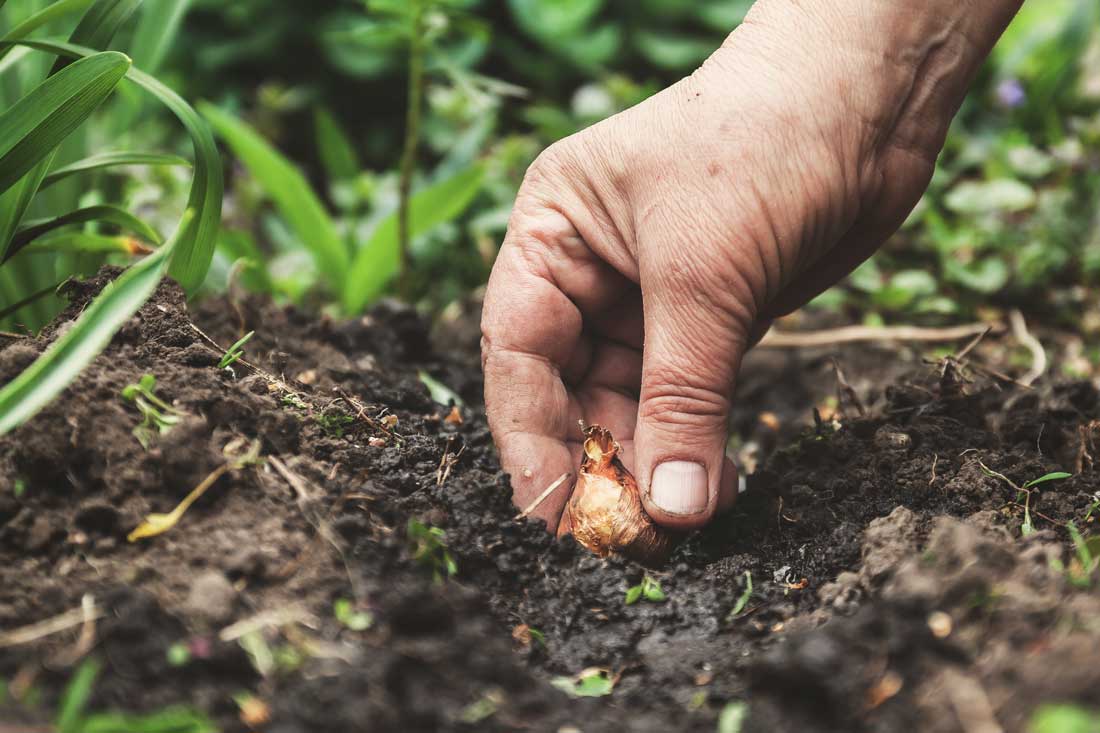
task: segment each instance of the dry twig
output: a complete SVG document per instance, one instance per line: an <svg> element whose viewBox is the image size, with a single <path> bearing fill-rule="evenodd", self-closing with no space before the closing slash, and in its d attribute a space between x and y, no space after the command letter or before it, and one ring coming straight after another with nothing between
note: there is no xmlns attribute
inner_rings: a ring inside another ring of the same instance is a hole
<svg viewBox="0 0 1100 733"><path fill-rule="evenodd" d="M89 619L95 620L103 617L106 613L101 609L95 607L94 602L90 609L84 604L79 608L73 609L44 620L27 625L13 630L0 633L0 648L15 646L30 643L77 626L81 626L87 623Z"/></svg>
<svg viewBox="0 0 1100 733"><path fill-rule="evenodd" d="M949 341L985 333L996 327L983 323L972 323L963 325L940 328L928 328L913 326L883 326L879 327L859 325L805 332L793 332L769 331L757 345L757 348L798 348L832 346L843 343L882 341L907 341L926 342Z"/></svg>
<svg viewBox="0 0 1100 733"><path fill-rule="evenodd" d="M1030 386L1046 371L1048 362L1046 352L1042 345L1028 330L1023 316L1019 309L1013 309L1009 314L1009 321L1013 335L1020 344L1029 350L1032 360L1030 368L1018 381L1025 386Z"/></svg>
<svg viewBox="0 0 1100 733"><path fill-rule="evenodd" d="M558 488L569 478L572 476L572 473L566 472L553 482L532 502L522 511L513 518L517 521L528 516L534 511Z"/></svg>

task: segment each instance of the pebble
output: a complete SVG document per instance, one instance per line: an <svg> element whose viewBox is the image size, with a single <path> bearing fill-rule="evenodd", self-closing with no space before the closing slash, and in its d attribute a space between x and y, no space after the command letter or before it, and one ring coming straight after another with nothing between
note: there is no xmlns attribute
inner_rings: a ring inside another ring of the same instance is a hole
<svg viewBox="0 0 1100 733"><path fill-rule="evenodd" d="M32 553L37 552L45 548L49 545L53 535L53 527L46 518L42 516L38 516L33 521L27 531L24 546L27 551Z"/></svg>
<svg viewBox="0 0 1100 733"><path fill-rule="evenodd" d="M207 571L199 575L193 580L188 597L184 605L187 613L211 624L223 624L233 619L237 602L237 592L224 574L218 571Z"/></svg>

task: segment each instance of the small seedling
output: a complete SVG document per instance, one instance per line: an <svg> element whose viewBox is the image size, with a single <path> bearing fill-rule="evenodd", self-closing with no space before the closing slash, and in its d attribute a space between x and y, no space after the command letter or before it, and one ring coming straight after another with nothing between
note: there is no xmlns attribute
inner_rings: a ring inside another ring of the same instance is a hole
<svg viewBox="0 0 1100 733"><path fill-rule="evenodd" d="M331 437L338 438L343 437L345 428L355 422L356 417L339 412L322 412L314 417L315 419L325 433Z"/></svg>
<svg viewBox="0 0 1100 733"><path fill-rule="evenodd" d="M16 499L21 498L26 493L27 485L24 479L18 478L14 480L13 493Z"/></svg>
<svg viewBox="0 0 1100 733"><path fill-rule="evenodd" d="M309 406L301 398L297 393L290 392L284 394L282 398L282 404L286 407L302 410L307 410Z"/></svg>
<svg viewBox="0 0 1100 733"><path fill-rule="evenodd" d="M1022 485L1018 485L1006 476L987 467L980 459L978 463L982 471L988 476L1000 479L1017 491L1016 503L1019 504L1023 497L1024 519L1021 525L1021 536L1026 537L1031 535L1034 531L1030 510L1030 502L1031 490L1040 484L1055 480L1060 480L1072 477L1072 474L1062 471L1051 472L1029 481Z"/></svg>
<svg viewBox="0 0 1100 733"><path fill-rule="evenodd" d="M1071 520L1066 525L1067 530L1073 542L1076 556L1067 570L1068 578L1073 585L1083 588L1088 588L1091 583L1091 578L1094 572L1100 564L1100 537L1084 538Z"/></svg>
<svg viewBox="0 0 1100 733"><path fill-rule="evenodd" d="M142 422L133 429L132 433L147 451L157 435L162 435L170 431L186 413L171 406L155 394L156 380L153 374L144 374L137 383L126 386L122 391L121 395L125 400L134 404L143 416Z"/></svg>
<svg viewBox="0 0 1100 733"><path fill-rule="evenodd" d="M751 572L746 570L744 573L745 583L745 588L727 617L727 621L731 620L741 614L745 609L751 599L753 592L753 584Z"/></svg>
<svg viewBox="0 0 1100 733"><path fill-rule="evenodd" d="M218 367L221 369L230 369L231 366L243 357L244 352L243 347L254 335L256 331L250 331L241 338L231 345L219 361Z"/></svg>
<svg viewBox="0 0 1100 733"><path fill-rule="evenodd" d="M334 617L344 626L353 631L363 631L369 628L373 623L373 617L370 612L362 610L356 610L354 603L350 599L342 598L334 602Z"/></svg>
<svg viewBox="0 0 1100 733"><path fill-rule="evenodd" d="M572 697L602 697L610 694L618 680L618 675L614 675L608 668L593 667L584 670L575 676L559 676L552 679L550 684Z"/></svg>
<svg viewBox="0 0 1100 733"><path fill-rule="evenodd" d="M424 568L430 569L436 582L440 582L455 575L457 571L457 565L453 557L444 543L445 533L441 528L429 526L415 519L410 519L407 528L407 537L412 546L413 559Z"/></svg>
<svg viewBox="0 0 1100 733"><path fill-rule="evenodd" d="M183 643L177 643L170 646L166 653L166 658L169 665L173 667L182 667L187 665L191 659L191 652L187 645Z"/></svg>
<svg viewBox="0 0 1100 733"><path fill-rule="evenodd" d="M626 605L632 605L642 599L654 603L660 603L667 600L667 596L663 591L658 581L646 575L639 584L632 587L626 591L625 600Z"/></svg>

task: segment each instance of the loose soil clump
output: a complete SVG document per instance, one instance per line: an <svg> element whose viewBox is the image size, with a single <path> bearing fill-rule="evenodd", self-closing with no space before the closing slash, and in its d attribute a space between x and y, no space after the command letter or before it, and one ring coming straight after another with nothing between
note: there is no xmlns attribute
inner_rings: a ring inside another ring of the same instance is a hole
<svg viewBox="0 0 1100 733"><path fill-rule="evenodd" d="M263 731L550 730L711 731L729 703L747 702L744 731L891 731L1024 730L1041 703L1095 704L1100 674L1100 601L1090 569L1074 552L1064 524L1072 519L1087 536L1100 483L1090 461L1089 423L1100 417L1100 396L1086 383L1045 384L1033 390L980 382L919 365L909 377L887 384L866 417L821 421L780 446L752 476L735 510L678 547L666 568L653 572L619 558L602 559L516 515L482 412L477 354L469 348L437 353L424 322L410 309L385 304L359 320L340 322L258 302L209 301L190 315L181 290L167 281L69 390L26 425L0 440L0 628L9 633L94 602L98 617L31 639L0 635L0 679L8 681L0 721L40 727L51 722L58 697L79 659L91 655L104 665L90 708L141 712L182 704L204 711L224 731ZM109 270L70 289L71 306L38 339L14 339L0 350L0 384L17 375L116 273ZM120 393L147 373L156 376L156 393L181 413L178 423L143 447L133 432L143 417ZM223 473L165 534L129 543L126 536L151 512L167 513L208 476ZM615 684L609 696L570 698L568 678L596 666ZM626 604L623 596L647 574L661 585L666 601ZM420 374L450 387L466 402L455 409L434 402ZM241 362L219 369L219 349L255 329ZM264 461L220 470L244 446L255 444ZM741 400L736 425L748 426L768 396ZM268 723L240 711L241 693L259 700ZM1019 490L1029 480L1060 469L1075 475ZM1026 507L1034 531L1022 538ZM774 384L788 394L812 387Z"/></svg>

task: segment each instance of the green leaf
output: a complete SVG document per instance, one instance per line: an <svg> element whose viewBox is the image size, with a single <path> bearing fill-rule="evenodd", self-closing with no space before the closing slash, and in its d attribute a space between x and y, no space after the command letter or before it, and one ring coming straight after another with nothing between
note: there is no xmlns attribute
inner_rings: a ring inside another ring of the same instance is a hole
<svg viewBox="0 0 1100 733"><path fill-rule="evenodd" d="M121 26L137 9L144 0L97 0L83 16L69 37L68 42L94 49L106 49ZM67 58L59 56L52 73L57 73L60 69L73 63Z"/></svg>
<svg viewBox="0 0 1100 733"><path fill-rule="evenodd" d="M38 28L71 13L83 10L91 6L94 0L59 0L30 16L15 26L0 40L5 41L14 41L24 38ZM0 59L2 59L15 48L12 44L0 47Z"/></svg>
<svg viewBox="0 0 1100 733"><path fill-rule="evenodd" d="M81 733L81 719L90 697L100 670L99 664L91 660L85 660L77 669L66 687L59 704L59 713L56 723L57 733Z"/></svg>
<svg viewBox="0 0 1100 733"><path fill-rule="evenodd" d="M319 107L314 110L314 123L318 152L328 177L334 181L348 180L357 176L361 168L354 146L337 120L327 108Z"/></svg>
<svg viewBox="0 0 1100 733"><path fill-rule="evenodd" d="M299 169L258 134L253 128L234 116L210 104L204 103L199 105L201 112L270 197L303 246L310 251L319 269L326 277L334 294L342 292L348 272L348 251L338 232L334 220L330 217L321 201Z"/></svg>
<svg viewBox="0 0 1100 733"><path fill-rule="evenodd" d="M578 34L594 17L602 8L605 0L509 0L509 4L514 20L524 32L537 39L552 41Z"/></svg>
<svg viewBox="0 0 1100 733"><path fill-rule="evenodd" d="M641 584L630 587L627 591L625 597L625 605L632 605L640 599L642 595L642 588Z"/></svg>
<svg viewBox="0 0 1100 733"><path fill-rule="evenodd" d="M714 39L686 36L665 31L657 32L639 30L632 37L634 45L641 54L654 65L662 69L683 71L694 68L703 62L719 46Z"/></svg>
<svg viewBox="0 0 1100 733"><path fill-rule="evenodd" d="M174 251L168 272L189 292L194 292L202 283L211 261L220 224L223 189L221 161L208 126L188 104L173 91L152 77L132 67L125 76L154 96L178 118L190 135L195 153L195 168L187 208L193 211L195 224L187 228ZM73 57L88 56L95 53L89 49L69 43L24 40L23 44L36 49Z"/></svg>
<svg viewBox="0 0 1100 733"><path fill-rule="evenodd" d="M151 295L159 282L172 251L184 239L192 225L193 218L190 209L184 216L172 239L152 254L128 269L97 296L64 334L58 337L48 349L25 370L0 390L0 435L7 433L31 417L63 390L109 343L114 334L141 306Z"/></svg>
<svg viewBox="0 0 1100 733"><path fill-rule="evenodd" d="M944 199L945 206L951 211L961 214L982 214L1018 212L1032 208L1037 200L1035 191L1028 185L1014 179L1002 178L986 181L965 181L958 184L949 191Z"/></svg>
<svg viewBox="0 0 1100 733"><path fill-rule="evenodd" d="M572 697L602 697L612 693L615 683L615 679L609 670L604 668L589 668L573 677L560 676L552 679L550 684Z"/></svg>
<svg viewBox="0 0 1100 733"><path fill-rule="evenodd" d="M1100 729L1100 710L1094 710L1073 704L1061 703L1059 704L1042 704L1036 708L1031 717L1027 727L1028 733L1097 733Z"/></svg>
<svg viewBox="0 0 1100 733"><path fill-rule="evenodd" d="M745 581L745 587L742 593L739 597L735 605L727 617L727 621L742 613L751 599L753 592L753 587L752 576L749 571L745 571L744 575Z"/></svg>
<svg viewBox="0 0 1100 733"><path fill-rule="evenodd" d="M119 253L129 255L148 254L151 250L129 236L112 236L81 232L69 232L38 239L23 249L26 254L47 252L76 254L85 253Z"/></svg>
<svg viewBox="0 0 1100 733"><path fill-rule="evenodd" d="M984 294L990 294L1001 290L1008 282L1011 274L1008 265L1002 260L995 257L987 257L964 265L953 258L944 261L944 270L947 278L973 291Z"/></svg>
<svg viewBox="0 0 1100 733"><path fill-rule="evenodd" d="M424 370L418 370L418 377L423 384L427 387L433 401L439 404L447 406L454 404L461 407L465 404L461 396L456 393L444 384L433 378L429 373Z"/></svg>
<svg viewBox="0 0 1100 733"><path fill-rule="evenodd" d="M155 244L160 244L161 236L147 224L125 210L113 205L101 205L82 208L53 218L28 222L18 230L9 247L7 259L42 235L61 227L74 224L95 221L102 221L132 232Z"/></svg>
<svg viewBox="0 0 1100 733"><path fill-rule="evenodd" d="M717 729L718 733L741 733L745 721L748 713L748 704L742 701L735 701L726 704L719 715Z"/></svg>
<svg viewBox="0 0 1100 733"><path fill-rule="evenodd" d="M77 128L111 93L130 67L130 61L125 55L115 52L102 52L80 60L44 81L0 115L0 192L6 191L43 159L47 157L60 142Z"/></svg>
<svg viewBox="0 0 1100 733"><path fill-rule="evenodd" d="M1055 472L1048 473L1038 478L1032 480L1024 484L1023 488L1029 488L1049 481L1070 478L1074 474L1062 471L1057 471Z"/></svg>
<svg viewBox="0 0 1100 733"><path fill-rule="evenodd" d="M191 0L155 0L155 2L146 3L142 10L129 50L136 66L149 74L156 73L176 36L181 23L191 4Z"/></svg>
<svg viewBox="0 0 1100 733"><path fill-rule="evenodd" d="M379 295L400 267L400 247L398 239L397 212L393 212L380 222L367 243L354 256L344 294L344 304L346 312L353 314L361 312L366 305ZM410 202L410 237L416 237L460 215L480 190L485 168L479 163L448 178L423 188L412 196Z"/></svg>
<svg viewBox="0 0 1100 733"><path fill-rule="evenodd" d="M70 176L94 170L126 165L175 166L190 166L191 162L179 156L152 152L137 152L120 151L96 154L58 168L48 173L44 178L39 189L43 189Z"/></svg>
<svg viewBox="0 0 1100 733"><path fill-rule="evenodd" d="M218 733L218 729L204 714L185 708L174 707L146 715L135 715L120 713L107 713L91 715L84 720L80 728L80 733Z"/></svg>
<svg viewBox="0 0 1100 733"><path fill-rule="evenodd" d="M666 601L667 597L659 583L651 578L647 577L643 580L642 587L643 597L649 602L658 603Z"/></svg>

